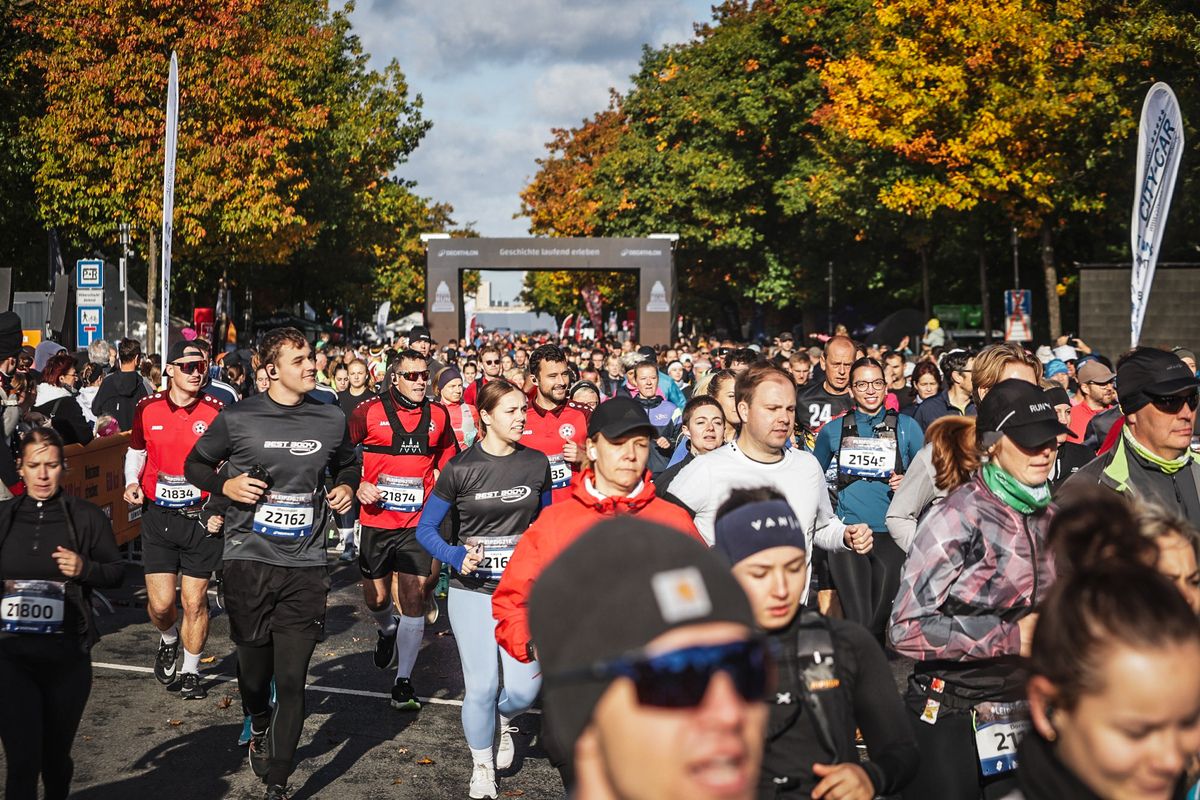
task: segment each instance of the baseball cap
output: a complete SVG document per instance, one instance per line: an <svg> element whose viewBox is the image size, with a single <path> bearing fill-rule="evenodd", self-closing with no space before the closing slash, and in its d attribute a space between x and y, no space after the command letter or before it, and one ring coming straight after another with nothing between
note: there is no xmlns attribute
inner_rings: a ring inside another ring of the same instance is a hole
<svg viewBox="0 0 1200 800"><path fill-rule="evenodd" d="M167 363L174 363L186 357L203 357L203 352L191 341L180 339L171 344L168 353Z"/></svg>
<svg viewBox="0 0 1200 800"><path fill-rule="evenodd" d="M657 353L653 347L649 346L643 346L638 348L636 352L641 356L652 361L657 361Z"/></svg>
<svg viewBox="0 0 1200 800"><path fill-rule="evenodd" d="M1061 359L1055 358L1048 362L1044 367L1044 377L1049 378L1061 374L1069 374L1069 370L1065 362Z"/></svg>
<svg viewBox="0 0 1200 800"><path fill-rule="evenodd" d="M1115 378L1115 374L1101 362L1095 359L1090 359L1080 366L1077 370L1077 378L1080 384L1089 383L1104 384L1110 382Z"/></svg>
<svg viewBox="0 0 1200 800"><path fill-rule="evenodd" d="M1038 347L1035 353L1036 358L1044 365L1048 363L1055 358L1053 350L1047 345L1043 345Z"/></svg>
<svg viewBox="0 0 1200 800"><path fill-rule="evenodd" d="M1009 379L999 383L990 390L978 406L976 422L979 429L986 434L992 433L1006 436L1020 446L1031 449L1044 445L1061 434L1070 434L1070 430L1059 422L1054 406L1039 386L1020 379Z"/></svg>
<svg viewBox="0 0 1200 800"><path fill-rule="evenodd" d="M409 332L408 336L410 341L422 341L433 342L428 329L424 326L414 326Z"/></svg>
<svg viewBox="0 0 1200 800"><path fill-rule="evenodd" d="M581 536L550 563L535 582L529 601L529 623L545 681L543 687L547 724L554 738L569 748L589 724L593 710L613 679L606 676L567 682L557 678L639 650L664 633L682 627L717 622L733 622L753 631L754 621L746 596L725 562L698 541L678 531L631 517L602 522Z"/></svg>
<svg viewBox="0 0 1200 800"><path fill-rule="evenodd" d="M1183 361L1176 354L1149 347L1137 347L1119 362L1116 379L1118 401L1124 414L1134 413L1149 403L1153 398L1195 391L1200 382Z"/></svg>
<svg viewBox="0 0 1200 800"><path fill-rule="evenodd" d="M1193 350L1181 346L1173 347L1171 352L1181 358L1189 358L1194 361L1197 361L1196 356Z"/></svg>
<svg viewBox="0 0 1200 800"><path fill-rule="evenodd" d="M653 428L646 411L637 401L630 397L619 396L600 403L592 413L588 422L587 434L589 438L600 434L611 441L626 435L635 430Z"/></svg>
<svg viewBox="0 0 1200 800"><path fill-rule="evenodd" d="M1061 345L1053 349L1054 356L1059 359L1063 360L1065 362L1074 361L1078 359L1077 349L1069 345Z"/></svg>

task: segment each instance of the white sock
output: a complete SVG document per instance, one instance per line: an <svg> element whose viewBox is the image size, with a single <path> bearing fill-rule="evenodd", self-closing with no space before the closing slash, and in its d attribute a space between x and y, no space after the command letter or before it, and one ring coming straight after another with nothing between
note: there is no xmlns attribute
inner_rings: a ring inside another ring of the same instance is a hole
<svg viewBox="0 0 1200 800"><path fill-rule="evenodd" d="M501 733L505 732L505 731L511 724L511 718L505 716L501 714L499 716Z"/></svg>
<svg viewBox="0 0 1200 800"><path fill-rule="evenodd" d="M168 645L177 643L179 637L177 623L168 629L160 632L162 641Z"/></svg>
<svg viewBox="0 0 1200 800"><path fill-rule="evenodd" d="M396 618L392 613L391 603L388 606L380 610L371 612L381 632L385 635L390 635L396 630L397 624Z"/></svg>
<svg viewBox="0 0 1200 800"><path fill-rule="evenodd" d="M490 767L494 765L493 756L493 752L490 747L485 749L480 749L470 748L473 764L478 765L485 765Z"/></svg>
<svg viewBox="0 0 1200 800"><path fill-rule="evenodd" d="M399 621L396 640L396 650L398 662L397 671L397 678L410 679L421 645L425 624L424 616L414 617L402 616Z"/></svg>
<svg viewBox="0 0 1200 800"><path fill-rule="evenodd" d="M340 528L339 531L342 544L348 547L352 547L354 544L354 528Z"/></svg>
<svg viewBox="0 0 1200 800"><path fill-rule="evenodd" d="M192 653L184 647L184 654L183 665L181 669L181 674L185 673L198 674L199 666L201 658L201 653Z"/></svg>

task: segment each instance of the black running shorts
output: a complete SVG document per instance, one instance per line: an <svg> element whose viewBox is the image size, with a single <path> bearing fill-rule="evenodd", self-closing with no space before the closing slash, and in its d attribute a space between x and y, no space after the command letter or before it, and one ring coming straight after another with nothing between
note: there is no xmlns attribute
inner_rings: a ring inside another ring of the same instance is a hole
<svg viewBox="0 0 1200 800"><path fill-rule="evenodd" d="M325 565L288 567L247 560L225 560L223 571L223 595L230 626L230 635L235 644L255 646L267 644L273 632L283 632L296 637L320 641L325 637L326 600L330 587L329 570Z"/></svg>
<svg viewBox="0 0 1200 800"><path fill-rule="evenodd" d="M186 576L207 580L221 566L224 544L221 538L209 536L199 519L188 517L174 510L166 509L149 502L144 508L141 520L141 540L144 574L166 573L175 574L181 572Z"/></svg>
<svg viewBox="0 0 1200 800"><path fill-rule="evenodd" d="M363 525L359 545L359 567L364 579L384 579L394 572L421 577L430 576L433 560L431 554L422 547L416 537L416 528L382 529Z"/></svg>

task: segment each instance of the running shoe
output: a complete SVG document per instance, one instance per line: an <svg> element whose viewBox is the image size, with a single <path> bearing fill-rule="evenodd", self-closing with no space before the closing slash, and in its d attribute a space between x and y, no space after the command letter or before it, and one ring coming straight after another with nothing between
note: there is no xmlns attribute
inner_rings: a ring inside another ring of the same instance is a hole
<svg viewBox="0 0 1200 800"><path fill-rule="evenodd" d="M410 679L397 678L391 693L391 705L394 709L406 711L419 711L422 706L413 689Z"/></svg>
<svg viewBox="0 0 1200 800"><path fill-rule="evenodd" d="M440 609L436 597L431 594L426 597L424 610L426 623L431 626L436 623L440 615Z"/></svg>
<svg viewBox="0 0 1200 800"><path fill-rule="evenodd" d="M174 682L176 675L179 644L178 640L174 643L169 644L160 640L160 645L156 655L154 670L155 677L162 685L169 686Z"/></svg>
<svg viewBox="0 0 1200 800"><path fill-rule="evenodd" d="M482 800L486 798L496 799L498 795L495 777L495 769L489 764L475 764L471 776L469 791L469 797L473 800Z"/></svg>
<svg viewBox="0 0 1200 800"><path fill-rule="evenodd" d="M396 661L395 645L398 628L393 630L390 634L386 634L381 631L378 632L378 638L374 654L374 663L377 668L382 669L394 668Z"/></svg>
<svg viewBox="0 0 1200 800"><path fill-rule="evenodd" d="M358 553L357 548L353 545L347 545L342 553L339 557L339 562L350 563L357 561L358 557Z"/></svg>
<svg viewBox="0 0 1200 800"><path fill-rule="evenodd" d="M203 699L208 696L207 690L196 673L184 673L182 676L182 684L180 692L181 699Z"/></svg>
<svg viewBox="0 0 1200 800"><path fill-rule="evenodd" d="M288 787L275 784L271 784L267 789L265 796L265 800L289 800L290 796Z"/></svg>
<svg viewBox="0 0 1200 800"><path fill-rule="evenodd" d="M250 765L255 775L261 778L266 776L269 766L269 744L268 740L269 728L261 733L252 731L248 749Z"/></svg>
<svg viewBox="0 0 1200 800"><path fill-rule="evenodd" d="M511 725L501 729L500 738L496 756L495 766L497 770L506 770L511 767L514 759L515 749L515 745L513 739L513 734L518 733L520 728Z"/></svg>

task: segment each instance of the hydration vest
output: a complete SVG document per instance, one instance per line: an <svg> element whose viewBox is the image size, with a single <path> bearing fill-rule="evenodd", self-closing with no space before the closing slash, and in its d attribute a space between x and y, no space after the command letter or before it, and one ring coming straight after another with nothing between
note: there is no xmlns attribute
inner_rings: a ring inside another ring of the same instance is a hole
<svg viewBox="0 0 1200 800"><path fill-rule="evenodd" d="M859 437L856 419L856 412L852 410L842 417L842 427L838 450L835 459L838 466L837 475L837 491L841 492L847 487L859 480L869 480L886 483L886 479L850 475L841 470L841 452L846 439L852 437ZM875 427L872 438L889 438L896 442L896 450L894 474L903 474L905 470L899 447L898 432L898 413L890 409L885 412L884 419L881 425ZM884 435L880 437L881 429Z"/></svg>
<svg viewBox="0 0 1200 800"><path fill-rule="evenodd" d="M415 429L411 432L404 429L399 418L394 399L390 392L381 397L381 404L388 419L391 430L391 445L364 444L363 448L365 452L389 455L415 455L424 456L429 454L430 448L429 434L432 402L425 400L421 403L421 415ZM449 417L447 412L447 426L449 427Z"/></svg>

